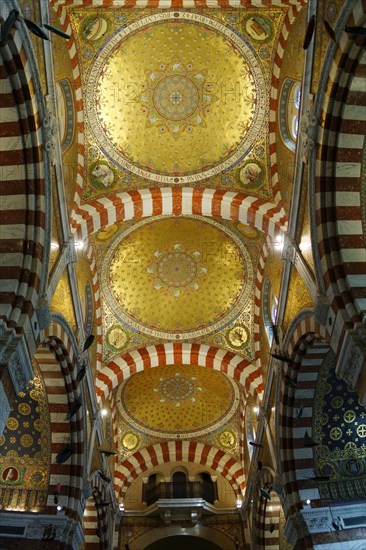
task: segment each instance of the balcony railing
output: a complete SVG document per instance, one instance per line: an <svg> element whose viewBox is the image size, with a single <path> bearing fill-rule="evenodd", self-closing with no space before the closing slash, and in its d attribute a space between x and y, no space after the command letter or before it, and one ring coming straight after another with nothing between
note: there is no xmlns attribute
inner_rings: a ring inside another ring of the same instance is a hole
<svg viewBox="0 0 366 550"><path fill-rule="evenodd" d="M188 481L186 482L163 482L151 488L146 489L144 496L144 499L148 506L160 499L173 499L196 498L201 498L208 502L213 504L217 497L216 484L204 481L194 481L192 482Z"/></svg>

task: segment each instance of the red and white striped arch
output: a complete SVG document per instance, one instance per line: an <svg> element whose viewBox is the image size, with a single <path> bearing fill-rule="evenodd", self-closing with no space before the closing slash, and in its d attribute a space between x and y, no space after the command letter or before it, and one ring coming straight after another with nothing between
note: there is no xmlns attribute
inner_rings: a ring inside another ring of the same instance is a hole
<svg viewBox="0 0 366 550"><path fill-rule="evenodd" d="M278 425L277 446L279 450L279 459L278 472L281 476L283 486L281 498L286 518L296 517L303 506L303 502L310 497L314 505L320 505L318 489L313 486L309 489L309 482L305 479L313 476L315 466L312 448L304 447L304 436L306 431L312 437L313 410L316 386L319 372L324 361L329 360L335 361L335 357L328 343L323 340L319 333L319 326L314 319L313 311L305 310L300 312L288 330L284 340L286 347L283 351L289 354L294 362L290 366L284 365L284 373L296 383L296 387L292 386L282 377L279 381L280 387L278 415L277 421ZM302 531L299 535L294 548L312 548L311 536ZM299 419L295 421L296 413L303 406L303 413Z"/></svg>
<svg viewBox="0 0 366 550"><path fill-rule="evenodd" d="M230 351L198 343L175 343L158 344L132 351L122 355L109 362L103 369L97 373L96 384L97 397L99 401L107 398L116 387L133 374L158 366L175 365L196 365L217 370L236 380L245 388L246 392L257 398L261 401L263 397L263 381L260 368L254 365L242 357Z"/></svg>
<svg viewBox="0 0 366 550"><path fill-rule="evenodd" d="M115 492L123 499L131 482L144 472L152 468L156 468L161 464L172 462L191 462L211 468L219 473L228 480L238 498L243 496L246 484L244 470L240 463L223 451L212 446L193 441L171 441L160 443L147 447L136 452L123 462L116 466L115 475Z"/></svg>
<svg viewBox="0 0 366 550"><path fill-rule="evenodd" d="M143 2L136 0L90 0L86 1L78 0L51 0L51 4L56 11L64 7L81 6L102 7L107 8L111 7L142 8L179 8L214 8L226 9L224 8L237 9L251 7L259 8L278 7L300 6L305 4L307 0L146 0Z"/></svg>
<svg viewBox="0 0 366 550"><path fill-rule="evenodd" d="M79 394L75 377L76 372L75 365L76 358L74 353L75 345L71 340L67 331L55 320L42 335L42 344L34 355L44 380L49 405L51 428L51 462L49 494L53 496L57 483L61 482L63 489L62 494L67 496L67 502L65 506L66 514L76 521L81 521L83 513L81 506L81 493L83 488L85 437L83 426L83 407L68 421L66 417L68 411L73 402L78 398ZM70 459L62 464L55 464L56 456L71 440L73 453ZM48 512L55 512L52 506Z"/></svg>
<svg viewBox="0 0 366 550"><path fill-rule="evenodd" d="M255 361L259 370L261 366L260 361L259 323L261 312L261 296L263 280L263 273L266 259L271 250L273 244L272 240L268 237L263 242L262 250L259 255L257 270L257 274L254 293L254 328L253 335L254 339ZM89 244L86 250L86 256L89 262L91 270L93 291L95 303L96 329L97 357L97 371L101 371L102 359L102 317L100 291L100 287L93 247ZM107 376L107 369L103 368L103 374Z"/></svg>
<svg viewBox="0 0 366 550"><path fill-rule="evenodd" d="M287 230L287 221L285 212L281 207L261 199L244 194L221 190L181 187L171 188L160 188L144 189L123 192L93 200L82 205L74 216L72 226L79 239L84 240L92 233L120 221L137 220L146 217L162 215L196 215L220 217L250 225L274 238L280 233Z"/></svg>
<svg viewBox="0 0 366 550"><path fill-rule="evenodd" d="M366 110L364 85L366 72L366 37L353 37L342 31L337 34L337 45L331 44L332 53L328 79L326 83L322 107L316 152L315 193L309 200L315 202L316 239L319 244L319 263L318 276L324 287L331 306L333 322L340 336L332 340L332 346L337 355L341 348L346 330L351 329L360 322L366 311L365 284L366 242L361 223L361 175L363 144L366 131ZM351 10L348 21L341 26L357 26L364 27L366 22L366 2L348 2L346 7Z"/></svg>
<svg viewBox="0 0 366 550"><path fill-rule="evenodd" d="M109 541L109 535L111 531L109 525L111 520L110 515L110 511L108 507L95 508L98 501L109 502L110 496L105 484L95 471L90 478L91 489L93 493L86 502L83 519L83 527L85 539L85 548L88 550L106 550L110 548Z"/></svg>
<svg viewBox="0 0 366 550"><path fill-rule="evenodd" d="M279 536L281 505L279 497L275 492L271 490L273 485L274 480L273 471L264 466L257 476L257 488L263 487L270 491L271 501L267 500L259 491L254 494L253 505L252 530L257 550L264 550L270 548L279 548Z"/></svg>
<svg viewBox="0 0 366 550"><path fill-rule="evenodd" d="M44 167L45 160L42 147L42 107L36 94L38 84L32 71L34 60L28 58L25 36L20 29L12 29L7 40L0 45L0 199L1 264L0 275L0 321L8 331L16 330L19 335L24 329L25 337L33 337L30 321L37 305L43 272L48 267L45 263L44 238L47 208L45 190ZM7 16L6 7L3 3L0 7L0 13L5 20ZM34 348L34 341L30 347Z"/></svg>
<svg viewBox="0 0 366 550"><path fill-rule="evenodd" d="M278 108L279 92L280 74L283 56L291 27L302 6L306 2L300 2L296 5L290 5L282 27L277 46L277 50L274 58L273 67L269 107L270 111L269 122L269 147L271 178L272 189L275 203L280 203L281 199L278 181L278 169L277 164L276 145L278 138Z"/></svg>

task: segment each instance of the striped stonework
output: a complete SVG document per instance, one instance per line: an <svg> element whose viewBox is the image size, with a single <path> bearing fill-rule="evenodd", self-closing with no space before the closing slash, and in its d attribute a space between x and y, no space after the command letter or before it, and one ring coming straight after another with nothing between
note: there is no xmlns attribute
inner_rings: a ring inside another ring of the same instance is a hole
<svg viewBox="0 0 366 550"><path fill-rule="evenodd" d="M109 506L95 507L99 503L106 503L110 502L110 495L105 483L95 472L91 477L92 496L89 497L86 503L83 519L83 524L85 539L85 550L107 550L109 547L109 523L111 519Z"/></svg>
<svg viewBox="0 0 366 550"><path fill-rule="evenodd" d="M214 8L223 8L237 9L249 7L262 8L268 8L269 6L278 7L301 6L305 4L305 0L88 0L87 2L82 0L51 0L51 5L56 11L60 8L64 6L68 7L81 5L85 6L110 8L108 7L149 8Z"/></svg>
<svg viewBox="0 0 366 550"><path fill-rule="evenodd" d="M55 486L60 482L63 487L63 494L67 496L65 507L66 514L75 521L81 521L83 513L81 502L81 496L83 484L84 458L83 406L80 408L70 421L67 420L67 413L74 402L80 395L75 378L76 373L75 362L75 343L71 341L70 332L55 321L43 334L43 343L36 352L35 358L43 376L49 405L52 437L51 444L50 496L54 493ZM56 456L67 444L71 444L73 451L71 458L62 464L56 464Z"/></svg>
<svg viewBox="0 0 366 550"><path fill-rule="evenodd" d="M272 490L273 484L273 474L268 468L264 467L258 474L256 482L256 493L253 500L253 513L252 538L255 542L257 550L277 550L279 547L279 531L281 504L278 495ZM271 500L266 499L259 491L260 487L270 491Z"/></svg>
<svg viewBox="0 0 366 550"><path fill-rule="evenodd" d="M158 443L140 450L136 452L120 464L116 465L115 476L115 492L123 499L130 484L135 479L144 472L152 468L156 468L161 464L171 462L190 462L211 468L216 471L228 480L238 498L242 498L246 486L244 470L240 463L220 449L194 441L185 441L173 441Z"/></svg>
<svg viewBox="0 0 366 550"><path fill-rule="evenodd" d="M46 203L44 173L44 155L42 147L42 109L37 92L38 83L33 74L33 61L28 58L29 45L24 43L24 34L19 29L12 29L6 41L0 45L0 236L1 240L0 261L0 345L16 334L25 334L26 341L30 340L29 348L33 351L35 346L32 329L34 312L37 307L43 272L48 266L44 264L45 256L44 248L46 221ZM5 5L1 4L0 14L6 19ZM10 355L14 348L10 346L8 350ZM7 361L8 355L2 359Z"/></svg>
<svg viewBox="0 0 366 550"><path fill-rule="evenodd" d="M121 221L137 220L145 217L163 215L196 215L220 217L250 225L267 234L274 239L287 229L285 212L281 207L261 199L244 194L221 190L179 187L173 188L161 188L143 189L120 193L96 199L82 205L74 217L72 224L74 230L80 240L86 239L89 234Z"/></svg>
<svg viewBox="0 0 366 550"><path fill-rule="evenodd" d="M106 399L112 390L133 374L156 366L175 365L192 365L201 366L217 370L236 380L244 387L246 392L256 397L261 401L263 397L263 384L261 370L241 356L229 351L214 347L200 344L180 343L162 343L132 351L114 359L105 366L102 371L97 373L96 386L97 397L99 401Z"/></svg>
<svg viewBox="0 0 366 550"><path fill-rule="evenodd" d="M278 171L276 149L276 144L278 137L278 112L279 92L280 74L283 56L287 41L288 36L292 25L302 6L306 2L299 2L298 5L294 5L290 6L283 24L279 38L273 65L273 70L269 105L270 109L269 124L269 148L271 171L271 182L274 200L277 205L281 200L280 191L278 183Z"/></svg>
<svg viewBox="0 0 366 550"><path fill-rule="evenodd" d="M280 380L279 434L280 452L280 467L282 474L282 491L281 498L286 518L291 521L295 520L295 528L297 532L297 539L294 549L311 548L310 534L306 534L306 527L302 526L298 522L299 513L307 499L311 500L314 506L320 505L320 499L319 492L315 483L309 485L308 478L314 477L314 470L315 466L312 448L304 446L304 436L306 431L311 438L314 408L315 391L318 375L324 361L331 353L331 360L334 360L334 356L329 346L316 339L314 332L303 335L295 347L292 354L293 364L284 370L286 375L291 377L298 386L291 387L284 379Z"/></svg>
<svg viewBox="0 0 366 550"><path fill-rule="evenodd" d="M336 44L331 43L328 53L328 75L322 100L316 150L315 179L314 196L309 197L315 204L313 221L315 230L314 238L319 242L317 268L317 276L330 303L331 329L332 333L330 344L337 356L341 355L341 350L347 332L359 326L366 311L366 281L365 268L366 260L365 239L362 228L361 203L361 176L362 156L366 131L366 106L365 95L366 57L365 53L366 37L352 37L336 26ZM343 28L348 25L364 27L366 22L366 2L362 0L348 2L344 7L349 13L339 25Z"/></svg>

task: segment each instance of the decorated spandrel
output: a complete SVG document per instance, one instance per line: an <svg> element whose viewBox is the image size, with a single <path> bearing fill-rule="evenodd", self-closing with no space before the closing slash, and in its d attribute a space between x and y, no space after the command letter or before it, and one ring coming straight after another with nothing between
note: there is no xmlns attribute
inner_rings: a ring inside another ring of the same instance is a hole
<svg viewBox="0 0 366 550"><path fill-rule="evenodd" d="M348 500L363 498L366 491L366 413L356 391L352 391L343 380L338 379L334 368L332 355L330 354L323 366L318 379L314 420L314 439L321 444L314 447L314 454L317 476L328 478L325 482L320 483L319 489L322 499L327 501Z"/></svg>
<svg viewBox="0 0 366 550"><path fill-rule="evenodd" d="M2 492L2 499L0 505L0 509L9 510L19 510L40 511L44 509L46 502L49 472L50 437L48 403L42 377L35 362L33 368L36 375L27 391L20 392L16 398L5 427L3 434L0 438L0 488Z"/></svg>

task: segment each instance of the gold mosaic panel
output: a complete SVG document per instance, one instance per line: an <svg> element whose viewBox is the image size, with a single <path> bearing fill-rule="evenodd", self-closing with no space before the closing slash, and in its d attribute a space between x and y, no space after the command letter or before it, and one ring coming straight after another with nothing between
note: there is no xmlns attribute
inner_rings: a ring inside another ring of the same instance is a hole
<svg viewBox="0 0 366 550"><path fill-rule="evenodd" d="M134 375L121 385L117 393L117 404L121 416L128 425L134 427L136 431L154 436L171 438L175 439L193 437L198 437L213 431L226 422L234 415L239 403L239 390L236 382L217 371L205 368L189 365L169 366L153 368ZM139 435L128 430L123 436L121 443L126 450L131 450L137 447L139 442ZM219 434L221 446L228 448L234 447L237 437L233 431L227 429L225 435Z"/></svg>
<svg viewBox="0 0 366 550"><path fill-rule="evenodd" d="M162 217L153 221L147 220L132 226L112 243L103 259L102 282L104 299L115 314L119 322L155 337L173 339L198 337L218 329L241 314L250 301L254 278L251 255L236 234L214 221L192 216L185 218L172 218ZM107 335L109 344L117 348L124 345L124 337L119 329Z"/></svg>

